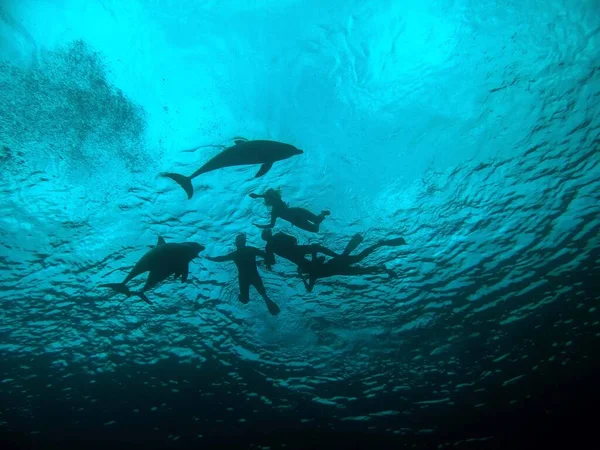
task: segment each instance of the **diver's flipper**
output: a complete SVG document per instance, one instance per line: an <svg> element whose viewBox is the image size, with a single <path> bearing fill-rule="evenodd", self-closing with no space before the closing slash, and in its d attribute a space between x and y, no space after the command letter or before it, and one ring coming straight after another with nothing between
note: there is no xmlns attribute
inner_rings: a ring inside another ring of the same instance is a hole
<svg viewBox="0 0 600 450"><path fill-rule="evenodd" d="M278 305L274 302L271 300L266 300L265 298L265 302L270 313L274 316L278 315L280 313L280 309Z"/></svg>
<svg viewBox="0 0 600 450"><path fill-rule="evenodd" d="M156 246L160 246L161 245L166 244L166 243L165 239L161 236L159 236L157 242Z"/></svg>
<svg viewBox="0 0 600 450"><path fill-rule="evenodd" d="M191 199L193 195L194 191L192 183L191 178L186 176L174 173L161 173L161 176L165 177L170 178L179 184L185 191L189 199Z"/></svg>
<svg viewBox="0 0 600 450"><path fill-rule="evenodd" d="M351 239L347 245L343 253L343 255L348 256L353 251L362 243L363 239L361 235L357 233Z"/></svg>
<svg viewBox="0 0 600 450"><path fill-rule="evenodd" d="M401 237L392 239L388 240L385 240L381 241L381 245L391 246L395 246L406 245L406 241Z"/></svg>
<svg viewBox="0 0 600 450"><path fill-rule="evenodd" d="M257 178L262 176L266 174L272 167L273 163L266 163L262 165L261 166L259 170L255 176Z"/></svg>

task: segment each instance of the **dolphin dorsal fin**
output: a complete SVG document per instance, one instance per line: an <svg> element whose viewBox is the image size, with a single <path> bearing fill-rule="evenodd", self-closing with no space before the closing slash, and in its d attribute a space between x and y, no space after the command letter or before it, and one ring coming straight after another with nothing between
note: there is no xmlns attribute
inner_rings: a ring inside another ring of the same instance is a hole
<svg viewBox="0 0 600 450"><path fill-rule="evenodd" d="M162 245L166 243L165 239L161 236L159 236L157 242L156 246L158 246Z"/></svg>

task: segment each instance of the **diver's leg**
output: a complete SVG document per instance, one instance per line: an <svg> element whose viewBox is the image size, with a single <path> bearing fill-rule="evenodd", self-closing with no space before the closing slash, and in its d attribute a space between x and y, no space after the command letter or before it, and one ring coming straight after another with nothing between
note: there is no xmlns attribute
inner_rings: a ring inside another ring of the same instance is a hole
<svg viewBox="0 0 600 450"><path fill-rule="evenodd" d="M324 220L326 216L330 214L329 211L323 211L320 215L316 215L305 208L293 207L288 210L290 222L294 225L306 231L313 232L318 232L320 223Z"/></svg>
<svg viewBox="0 0 600 450"><path fill-rule="evenodd" d="M322 253L328 256L332 257L336 257L340 256L339 254L319 244L313 244L310 246L311 252L314 256L317 253Z"/></svg>
<svg viewBox="0 0 600 450"><path fill-rule="evenodd" d="M302 208L298 208L299 212L304 215L305 220L307 220L314 223L318 225L319 224L329 215L330 215L330 211L326 210L324 210L318 215L315 214L306 209Z"/></svg>
<svg viewBox="0 0 600 450"><path fill-rule="evenodd" d="M384 240L383 240L378 243L382 246L395 246L406 245L406 242L404 238L400 237L397 238Z"/></svg>
<svg viewBox="0 0 600 450"><path fill-rule="evenodd" d="M390 276L390 278L394 276L394 272L391 270L386 268L385 265L380 265L378 266L354 267L350 266L343 269L338 272L339 275L347 275L351 276L366 275L386 273Z"/></svg>
<svg viewBox="0 0 600 450"><path fill-rule="evenodd" d="M372 245L359 253L360 254L354 255L344 255L344 261L347 261L348 264L354 264L364 259L376 250L382 246L381 242L376 244Z"/></svg>
<svg viewBox="0 0 600 450"><path fill-rule="evenodd" d="M356 249L362 242L363 241L363 237L358 233L351 238L343 252L344 257L345 256L350 255L350 253Z"/></svg>
<svg viewBox="0 0 600 450"><path fill-rule="evenodd" d="M350 267L349 270L349 274L354 275L365 275L372 274L381 273L385 271L385 266L369 266L365 267Z"/></svg>
<svg viewBox="0 0 600 450"><path fill-rule="evenodd" d="M311 222L313 222L316 227L316 231L320 231L319 230L320 225L323 221L330 213L328 210L324 210L317 216L313 215L315 214L309 213L315 218L311 218Z"/></svg>
<svg viewBox="0 0 600 450"><path fill-rule="evenodd" d="M341 255L319 244L311 244L309 245L296 245L299 254L301 251L302 255L308 255L308 254L312 255L313 259L317 259L317 253L322 253L328 256L333 257L337 257Z"/></svg>
<svg viewBox="0 0 600 450"><path fill-rule="evenodd" d="M269 311L273 315L279 315L280 309L276 303L269 298L264 287L262 280L258 274L254 279L252 283L264 300Z"/></svg>
<svg viewBox="0 0 600 450"><path fill-rule="evenodd" d="M319 227L318 225L307 220L302 219L297 217L295 217L289 222L291 223L297 227L309 232L317 232L319 231Z"/></svg>
<svg viewBox="0 0 600 450"><path fill-rule="evenodd" d="M300 219L311 222L318 222L323 219L319 218L321 217L304 208L296 207L295 207L289 209L293 209L294 215Z"/></svg>
<svg viewBox="0 0 600 450"><path fill-rule="evenodd" d="M326 217L330 215L330 211L328 210L323 210L317 217L316 224L319 225Z"/></svg>
<svg viewBox="0 0 600 450"><path fill-rule="evenodd" d="M297 258L293 261L297 266L297 273L302 277L304 273L307 273L311 265L311 261L302 256L302 257Z"/></svg>
<svg viewBox="0 0 600 450"><path fill-rule="evenodd" d="M406 245L406 241L402 238L398 238L386 240L382 240L377 243L372 245L356 255L350 255L349 253L355 248L356 248L362 239L357 233L352 239L344 252L343 257L344 262L348 264L354 264L362 260L381 247L386 246L395 246ZM349 252L348 249L352 249Z"/></svg>
<svg viewBox="0 0 600 450"><path fill-rule="evenodd" d="M381 247L386 246L395 246L406 245L405 239L401 238L395 238L397 239L386 240L382 240L377 243L372 245L356 255L344 255L344 261L348 261L348 264L354 264L362 260Z"/></svg>
<svg viewBox="0 0 600 450"><path fill-rule="evenodd" d="M239 301L244 304L247 304L249 301L249 294L250 282L246 277L240 276L239 277Z"/></svg>

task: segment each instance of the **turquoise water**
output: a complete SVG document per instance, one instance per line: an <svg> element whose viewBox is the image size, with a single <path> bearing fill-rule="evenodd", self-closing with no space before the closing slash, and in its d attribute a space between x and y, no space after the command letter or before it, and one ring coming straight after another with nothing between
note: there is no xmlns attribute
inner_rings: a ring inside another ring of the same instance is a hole
<svg viewBox="0 0 600 450"><path fill-rule="evenodd" d="M0 430L12 438L40 442L82 436L94 440L147 437L156 442L212 444L227 439L265 446L289 445L312 433L355 433L446 445L473 439L498 439L497 429L455 426L521 407L527 398L543 398L557 380L573 380L596 360L600 323L598 310L600 219L600 11L598 1L425 1L85 1L4 1L0 6L0 353L3 363L0 372ZM255 290L248 305L240 304L234 265L209 263L203 256L231 252L236 233L245 232L251 245L264 246L254 222L266 223L269 209L247 194L280 187L286 201L316 211L332 211L316 235L279 221L276 228L341 252L352 235L363 232L366 246L384 237L403 236L409 245L375 252L364 264L386 264L400 275L391 281L377 277L336 277L319 281L312 294L306 292L292 265L282 261L270 272L258 266L270 296L281 306L281 315L272 318ZM97 284L119 281L156 240L160 234L170 242L197 241L207 248L191 265L188 283L168 282L149 293L153 306L108 292ZM290 142L306 153L278 163L265 177L254 178L257 166L224 169L197 177L192 201L171 181L157 176L161 171L193 172L237 136Z"/></svg>

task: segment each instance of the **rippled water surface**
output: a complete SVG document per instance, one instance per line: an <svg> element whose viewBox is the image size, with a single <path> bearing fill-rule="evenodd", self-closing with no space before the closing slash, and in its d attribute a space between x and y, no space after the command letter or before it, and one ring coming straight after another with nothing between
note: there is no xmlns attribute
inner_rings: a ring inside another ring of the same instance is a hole
<svg viewBox="0 0 600 450"><path fill-rule="evenodd" d="M274 436L289 447L299 442L293 433L354 432L400 439L398 445L442 435L438 443L447 446L498 439L491 429L456 431L452 424L509 412L596 363L600 330L598 306L600 252L600 15L597 1L418 2L392 1L166 1L4 1L0 6L0 390L0 432L36 443L92 434L96 439L143 439L157 443L218 442L246 435L245 445L266 444ZM235 266L210 262L204 256L230 252L236 233L246 232L250 244L261 247L260 231L251 223L268 221L268 208L247 194L278 187L289 204L331 212L318 234L308 234L280 220L275 228L341 252L352 235L363 232L366 246L386 237L403 236L409 245L376 251L363 264L387 264L399 277L336 277L319 281L312 294L306 292L292 264L282 260L270 271L258 266L267 289L283 312L272 318L255 290L248 305L239 303ZM197 241L207 248L191 265L187 283L169 281L149 293L153 306L117 295L96 286L120 280L160 236L170 242ZM257 166L223 169L197 177L192 201L172 182L157 175L162 171L193 172L236 136L284 141L304 149L304 154L275 164L266 177L254 178Z"/></svg>

